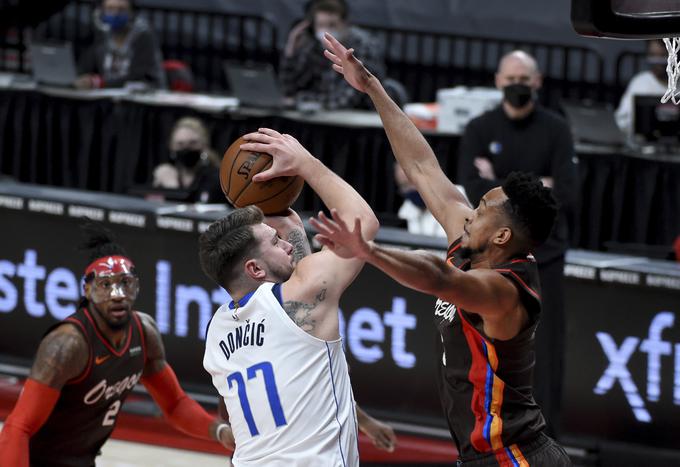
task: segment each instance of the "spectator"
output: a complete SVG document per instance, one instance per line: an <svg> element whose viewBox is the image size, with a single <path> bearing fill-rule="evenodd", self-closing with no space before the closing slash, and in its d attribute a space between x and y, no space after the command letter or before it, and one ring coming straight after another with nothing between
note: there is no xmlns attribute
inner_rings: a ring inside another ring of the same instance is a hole
<svg viewBox="0 0 680 467"><path fill-rule="evenodd" d="M309 3L306 19L294 26L289 34L285 48L280 74L281 83L286 96L305 101L317 101L328 109L353 108L371 108L370 103L366 97L349 86L342 77L329 67L323 54L322 40L324 32L329 32L353 48L357 54L372 72L380 77L384 76L384 66L382 48L376 39L364 31L347 23L347 4L341 0L317 0Z"/></svg>
<svg viewBox="0 0 680 467"><path fill-rule="evenodd" d="M616 112L616 119L619 126L623 131L630 135L633 130L633 104L634 96L639 95L663 95L667 91L668 79L666 72L667 60L667 51L664 43L662 39L657 39L647 42L647 62L649 66L649 70L641 71L634 76L629 83L627 88L622 97Z"/></svg>
<svg viewBox="0 0 680 467"><path fill-rule="evenodd" d="M153 186L168 189L185 190L189 192L186 201L192 202L213 203L220 202L224 200L219 180L219 168L220 160L216 153L209 147L209 137L207 129L198 119L191 117L186 117L181 119L175 124L169 141L170 157L170 163L162 163L153 170Z"/></svg>
<svg viewBox="0 0 680 467"><path fill-rule="evenodd" d="M85 89L108 87L121 87L130 82L143 82L154 88L165 88L165 81L161 53L150 27L144 19L135 15L132 0L102 0L100 10L95 11L95 21L100 31L91 47L82 56L79 63L79 76L75 82L76 88Z"/></svg>
<svg viewBox="0 0 680 467"><path fill-rule="evenodd" d="M555 227L545 244L533 252L538 262L544 307L536 338L536 365L534 394L545 415L549 433L555 435L559 424L559 411L564 343L563 269L565 252L569 244L569 229L575 207L578 188L573 142L568 125L563 118L539 105L535 96L543 83L535 58L522 51L514 51L504 56L500 62L496 78L496 87L503 91L504 98L499 106L470 121L461 140L458 171L460 184L464 186L471 202L474 206L488 190L502 185L506 176L513 171L531 172L540 177L544 185L551 187L561 207Z"/></svg>
<svg viewBox="0 0 680 467"><path fill-rule="evenodd" d="M397 214L399 218L406 221L408 232L413 234L428 235L446 238L446 234L444 230L427 208L422 198L414 185L409 180L399 164L395 162L394 167L394 177L400 194L404 200Z"/></svg>

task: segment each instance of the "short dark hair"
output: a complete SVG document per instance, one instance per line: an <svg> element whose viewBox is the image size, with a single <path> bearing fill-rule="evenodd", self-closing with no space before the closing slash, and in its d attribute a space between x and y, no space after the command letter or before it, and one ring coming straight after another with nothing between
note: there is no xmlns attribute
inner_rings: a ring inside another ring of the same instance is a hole
<svg viewBox="0 0 680 467"><path fill-rule="evenodd" d="M253 205L243 208L237 209L227 216L212 223L206 231L199 236L199 259L204 273L220 286L225 287L238 277L239 272L235 266L259 245L251 227L264 221L264 216L261 210Z"/></svg>
<svg viewBox="0 0 680 467"><path fill-rule="evenodd" d="M324 12L328 13L337 14L344 20L347 18L348 10L346 2L342 0L317 0L310 3L309 6L308 11L312 19L317 12Z"/></svg>
<svg viewBox="0 0 680 467"><path fill-rule="evenodd" d="M507 176L502 188L508 199L502 206L511 221L512 226L519 231L520 235L526 238L531 248L538 246L545 242L551 233L557 215L558 205L552 194L552 190L544 186L539 178L531 174L516 172L512 172Z"/></svg>

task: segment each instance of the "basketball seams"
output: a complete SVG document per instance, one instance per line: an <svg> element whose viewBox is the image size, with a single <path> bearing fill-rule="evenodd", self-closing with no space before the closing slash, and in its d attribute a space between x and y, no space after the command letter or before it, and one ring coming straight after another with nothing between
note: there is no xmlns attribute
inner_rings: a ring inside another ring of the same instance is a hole
<svg viewBox="0 0 680 467"><path fill-rule="evenodd" d="M287 182L279 178L253 186L252 178L255 174L264 172L273 166L273 158L270 154L252 151L242 150L239 145L243 143L242 136L230 146L225 153L220 168L220 184L227 200L236 208L251 205L258 206L267 213L280 212L290 206L299 195L305 182L298 176L292 176ZM224 160L228 158L232 160Z"/></svg>
<svg viewBox="0 0 680 467"><path fill-rule="evenodd" d="M237 201L241 196L253 182L251 177L249 177L249 181L245 184L241 190L235 197L232 203L236 206ZM273 163L273 159L270 155L263 153L252 153L254 154L258 154L258 158L265 156L269 157L270 159L263 167L260 171L255 173L260 173L260 172L268 169Z"/></svg>
<svg viewBox="0 0 680 467"><path fill-rule="evenodd" d="M258 201L258 203L263 203L272 199L280 195L289 189L293 184L297 182L299 177L297 176L292 176L291 178L292 180L283 188L278 192L274 194L267 198Z"/></svg>

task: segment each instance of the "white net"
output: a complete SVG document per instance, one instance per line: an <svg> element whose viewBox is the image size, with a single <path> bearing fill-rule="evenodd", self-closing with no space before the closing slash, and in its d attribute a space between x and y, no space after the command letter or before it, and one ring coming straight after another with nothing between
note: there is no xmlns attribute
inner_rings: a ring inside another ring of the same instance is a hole
<svg viewBox="0 0 680 467"><path fill-rule="evenodd" d="M664 38L664 42L668 51L668 63L667 67L668 83L668 89L662 98L660 102L665 103L670 100L675 104L680 104L680 89L678 89L678 81L680 77L680 61L678 55L680 51L680 37L676 37L672 38Z"/></svg>

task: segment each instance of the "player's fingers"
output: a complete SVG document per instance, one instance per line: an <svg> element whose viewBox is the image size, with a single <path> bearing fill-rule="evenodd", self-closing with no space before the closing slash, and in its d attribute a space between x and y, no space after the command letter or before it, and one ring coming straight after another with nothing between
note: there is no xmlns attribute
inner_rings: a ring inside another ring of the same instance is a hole
<svg viewBox="0 0 680 467"><path fill-rule="evenodd" d="M310 218L310 225L320 233L324 235L332 235L333 231L325 224L321 222L315 218Z"/></svg>
<svg viewBox="0 0 680 467"><path fill-rule="evenodd" d="M344 75L344 70L342 66L335 64L332 65L333 70L334 70L339 73Z"/></svg>
<svg viewBox="0 0 680 467"><path fill-rule="evenodd" d="M241 150L254 152L272 154L273 147L269 144L265 143L253 142L245 143L240 146Z"/></svg>
<svg viewBox="0 0 680 467"><path fill-rule="evenodd" d="M264 128L258 128L258 132L267 135L271 137L281 137L281 135L278 131L271 129L262 127Z"/></svg>
<svg viewBox="0 0 680 467"><path fill-rule="evenodd" d="M274 166L270 168L257 174L252 177L252 181L258 183L267 181L271 179L276 178L282 175Z"/></svg>
<svg viewBox="0 0 680 467"><path fill-rule="evenodd" d="M336 232L340 229L339 225L333 220L329 218L321 211L320 211L317 217L330 229Z"/></svg>
<svg viewBox="0 0 680 467"><path fill-rule="evenodd" d="M358 217L355 218L354 227L352 233L360 233L361 231L361 219Z"/></svg>
<svg viewBox="0 0 680 467"><path fill-rule="evenodd" d="M324 38L335 52L338 52L343 53L346 49L335 37L330 34L331 33L326 32L324 35Z"/></svg>
<svg viewBox="0 0 680 467"><path fill-rule="evenodd" d="M331 249L332 250L335 246L333 242L329 239L321 234L317 234L313 237L318 243Z"/></svg>
<svg viewBox="0 0 680 467"><path fill-rule="evenodd" d="M249 142L255 142L270 143L276 140L270 136L263 133L256 132L252 132L243 136L243 139Z"/></svg>
<svg viewBox="0 0 680 467"><path fill-rule="evenodd" d="M337 210L333 208L332 210L331 208L331 214L332 218L339 227L341 229L344 231L348 231L347 225L343 219L341 217Z"/></svg>
<svg viewBox="0 0 680 467"><path fill-rule="evenodd" d="M327 49L325 49L324 52L325 57L327 58L334 63L338 65L342 63L341 59L336 55Z"/></svg>

